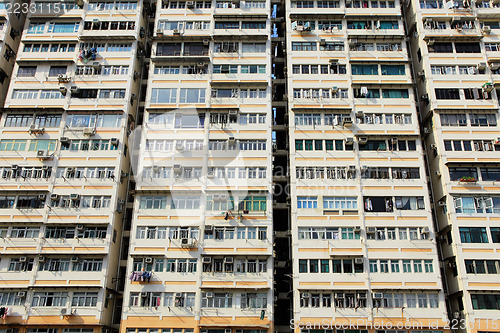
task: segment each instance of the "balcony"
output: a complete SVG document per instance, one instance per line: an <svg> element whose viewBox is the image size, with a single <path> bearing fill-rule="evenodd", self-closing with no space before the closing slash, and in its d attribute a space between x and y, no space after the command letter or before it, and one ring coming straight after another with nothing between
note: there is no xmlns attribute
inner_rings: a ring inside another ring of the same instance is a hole
<svg viewBox="0 0 500 333"><path fill-rule="evenodd" d="M481 30L475 27L469 28L464 27L462 28L454 28L456 29L448 28L443 28L433 29L427 28L423 30L422 36L424 40L431 39L441 40L445 41L466 40L478 40L484 37Z"/></svg>
<svg viewBox="0 0 500 333"><path fill-rule="evenodd" d="M174 59L181 62L186 61L197 61L204 62L209 61L210 57L210 51L207 45L203 45L203 44L190 47L187 45L181 50L180 44L175 44L174 46L168 45L157 44L155 50L153 50L152 59L157 61L160 60L168 60L170 61Z"/></svg>
<svg viewBox="0 0 500 333"><path fill-rule="evenodd" d="M404 38L404 30L401 25L396 29L385 29L377 28L355 29L347 29L347 33L349 38L373 38L388 39L386 38L393 39L400 39Z"/></svg>
<svg viewBox="0 0 500 333"><path fill-rule="evenodd" d="M71 268L73 266L73 262L70 262L69 266L71 270L67 271L54 272L48 271L42 271L38 270L36 276L36 281L40 285L48 286L53 286L70 285L73 287L81 285L86 287L99 286L103 285L106 275L105 270L96 272L80 272L72 271Z"/></svg>
<svg viewBox="0 0 500 333"><path fill-rule="evenodd" d="M110 250L110 246L109 235L108 238L97 239L85 238L62 238L58 239L48 238L43 239L41 251L42 254L63 254L78 255L82 254L107 255ZM71 222L75 223L74 218ZM88 224L88 221L84 222ZM97 273L93 272L91 273L95 274Z"/></svg>
<svg viewBox="0 0 500 333"><path fill-rule="evenodd" d="M268 29L266 23L266 28L260 29L245 29L241 28L237 29L214 29L213 36L215 39L220 38L240 40L255 39L267 39L267 37L270 33L270 30Z"/></svg>

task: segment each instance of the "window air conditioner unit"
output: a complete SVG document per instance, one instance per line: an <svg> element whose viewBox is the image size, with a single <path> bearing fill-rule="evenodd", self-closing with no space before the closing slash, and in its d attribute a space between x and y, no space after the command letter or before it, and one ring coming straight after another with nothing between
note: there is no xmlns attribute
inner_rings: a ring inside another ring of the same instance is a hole
<svg viewBox="0 0 500 333"><path fill-rule="evenodd" d="M203 39L203 44L205 45L209 45L210 41L209 39Z"/></svg>
<svg viewBox="0 0 500 333"><path fill-rule="evenodd" d="M212 292L207 292L206 295L207 298L213 298L214 297L214 293Z"/></svg>
<svg viewBox="0 0 500 333"><path fill-rule="evenodd" d="M37 157L40 158L44 159L49 156L49 153L47 149L41 149L37 150Z"/></svg>
<svg viewBox="0 0 500 333"><path fill-rule="evenodd" d="M235 144L236 142L236 141L235 137L229 137L228 139L228 143L231 144Z"/></svg>
<svg viewBox="0 0 500 333"><path fill-rule="evenodd" d="M110 141L111 145L115 146L116 147L117 147L119 143L119 139L115 137L111 138Z"/></svg>
<svg viewBox="0 0 500 333"><path fill-rule="evenodd" d="M211 257L203 257L202 262L203 263L211 263L212 259Z"/></svg>
<svg viewBox="0 0 500 333"><path fill-rule="evenodd" d="M157 29L156 31L156 35L159 36L163 36L163 30L161 29Z"/></svg>
<svg viewBox="0 0 500 333"><path fill-rule="evenodd" d="M391 144L397 144L398 140L398 138L397 137L393 137L392 139L391 137Z"/></svg>
<svg viewBox="0 0 500 333"><path fill-rule="evenodd" d="M26 262L27 261L27 257L20 257L19 260L19 262Z"/></svg>
<svg viewBox="0 0 500 333"><path fill-rule="evenodd" d="M361 227L359 226L354 226L354 232L356 233L360 233L361 231Z"/></svg>
<svg viewBox="0 0 500 333"><path fill-rule="evenodd" d="M228 114L230 119L236 119L238 114L238 110L229 110Z"/></svg>
<svg viewBox="0 0 500 333"><path fill-rule="evenodd" d="M80 194L70 194L70 199L73 200L79 200L80 198Z"/></svg>
<svg viewBox="0 0 500 333"><path fill-rule="evenodd" d="M479 64L477 68L479 70L485 70L487 66L488 65L484 62L483 62L479 63Z"/></svg>
<svg viewBox="0 0 500 333"><path fill-rule="evenodd" d="M189 238L181 238L181 246L184 247L189 247L191 245L189 241Z"/></svg>
<svg viewBox="0 0 500 333"><path fill-rule="evenodd" d="M491 27L489 26L485 26L487 25L483 26L482 30L483 34L489 34L491 31Z"/></svg>
<svg viewBox="0 0 500 333"><path fill-rule="evenodd" d="M148 293L146 292L141 292L141 296L142 298L146 298L148 295Z"/></svg>
<svg viewBox="0 0 500 333"><path fill-rule="evenodd" d="M364 261L363 258L355 258L355 264L363 264Z"/></svg>
<svg viewBox="0 0 500 333"><path fill-rule="evenodd" d="M213 197L213 201L220 201L220 195L218 194L214 194Z"/></svg>
<svg viewBox="0 0 500 333"><path fill-rule="evenodd" d="M92 62L92 66L95 70L99 70L101 68L101 64L99 62L95 61L96 62Z"/></svg>
<svg viewBox="0 0 500 333"><path fill-rule="evenodd" d="M59 194L51 194L50 198L52 199L50 200L59 200L60 196Z"/></svg>
<svg viewBox="0 0 500 333"><path fill-rule="evenodd" d="M335 293L335 298L338 299L343 299L345 298L345 294L342 292L339 292Z"/></svg>
<svg viewBox="0 0 500 333"><path fill-rule="evenodd" d="M180 30L178 29L174 29L173 31L173 35L180 35Z"/></svg>
<svg viewBox="0 0 500 333"><path fill-rule="evenodd" d="M46 261L46 257L42 256L41 255L38 259L38 260L40 263L44 263Z"/></svg>
<svg viewBox="0 0 500 333"><path fill-rule="evenodd" d="M189 8L194 8L194 1L186 1L186 7Z"/></svg>
<svg viewBox="0 0 500 333"><path fill-rule="evenodd" d="M228 195L224 193L225 194L220 194L220 200L223 201L227 200L228 199Z"/></svg>
<svg viewBox="0 0 500 333"><path fill-rule="evenodd" d="M342 125L345 127L352 127L353 123L351 118L349 117L345 117L342 122Z"/></svg>
<svg viewBox="0 0 500 333"><path fill-rule="evenodd" d="M145 263L148 264L152 264L153 262L153 258L149 257L147 258L145 258Z"/></svg>
<svg viewBox="0 0 500 333"><path fill-rule="evenodd" d="M30 125L28 132L31 134L38 133L43 133L44 129L39 127L39 126L35 124L31 124L33 125Z"/></svg>
<svg viewBox="0 0 500 333"><path fill-rule="evenodd" d="M80 89L76 86L71 86L70 88L70 92L73 94L78 94L80 93Z"/></svg>
<svg viewBox="0 0 500 333"><path fill-rule="evenodd" d="M79 257L75 256L71 257L71 262L75 262L74 263L79 261Z"/></svg>
<svg viewBox="0 0 500 333"><path fill-rule="evenodd" d="M357 299L365 299L367 298L366 293L358 293L357 295Z"/></svg>
<svg viewBox="0 0 500 333"><path fill-rule="evenodd" d="M182 172L182 166L179 164L175 164L173 168L173 170L175 173L179 173Z"/></svg>
<svg viewBox="0 0 500 333"><path fill-rule="evenodd" d="M11 165L10 169L13 171L17 171L19 168L19 166L17 165Z"/></svg>
<svg viewBox="0 0 500 333"><path fill-rule="evenodd" d="M339 90L337 86L333 86L335 87L332 87L332 94L337 94L338 90Z"/></svg>
<svg viewBox="0 0 500 333"><path fill-rule="evenodd" d="M345 139L345 145L348 146L352 146L354 142L354 139L351 137L349 137Z"/></svg>
<svg viewBox="0 0 500 333"><path fill-rule="evenodd" d="M26 296L26 292L22 291L18 292L17 291L16 296L19 298L24 298Z"/></svg>
<svg viewBox="0 0 500 333"><path fill-rule="evenodd" d="M76 230L80 231L84 230L84 225L82 224L78 224L76 228Z"/></svg>
<svg viewBox="0 0 500 333"><path fill-rule="evenodd" d="M320 46L325 46L326 44L326 40L325 39L321 39L320 42Z"/></svg>
<svg viewBox="0 0 500 333"><path fill-rule="evenodd" d="M359 137L358 139L358 143L362 145L365 145L367 143L368 139L367 137Z"/></svg>
<svg viewBox="0 0 500 333"><path fill-rule="evenodd" d="M438 200L438 205L439 207L443 207L446 206L446 202L441 200L439 202Z"/></svg>
<svg viewBox="0 0 500 333"><path fill-rule="evenodd" d="M489 66L491 70L496 70L500 68L500 63L498 62L491 62Z"/></svg>
<svg viewBox="0 0 500 333"><path fill-rule="evenodd" d="M178 141L177 143L176 141L176 150L182 151L183 149L184 151L184 143L182 141Z"/></svg>
<svg viewBox="0 0 500 333"><path fill-rule="evenodd" d="M213 225L205 225L205 233L209 233L213 232Z"/></svg>
<svg viewBox="0 0 500 333"><path fill-rule="evenodd" d="M90 136L94 134L95 132L94 128L92 127L85 127L83 130L83 134L86 135Z"/></svg>
<svg viewBox="0 0 500 333"><path fill-rule="evenodd" d="M310 297L310 293L302 293L301 297L304 298L309 298Z"/></svg>
<svg viewBox="0 0 500 333"><path fill-rule="evenodd" d="M375 234L376 232L376 227L367 227L366 230L367 234Z"/></svg>
<svg viewBox="0 0 500 333"><path fill-rule="evenodd" d="M421 233L424 234L428 235L430 233L430 229L428 227L424 227L421 229Z"/></svg>
<svg viewBox="0 0 500 333"><path fill-rule="evenodd" d="M224 259L224 263L231 264L234 262L234 258L232 257L225 257Z"/></svg>
<svg viewBox="0 0 500 333"><path fill-rule="evenodd" d="M383 293L373 293L372 296L373 299L383 299Z"/></svg>
<svg viewBox="0 0 500 333"><path fill-rule="evenodd" d="M60 315L64 316L69 315L73 314L72 313L71 309L69 308L61 308L60 311Z"/></svg>
<svg viewBox="0 0 500 333"><path fill-rule="evenodd" d="M46 199L46 195L40 194L42 195L38 195L38 200L43 201L47 200Z"/></svg>
<svg viewBox="0 0 500 333"><path fill-rule="evenodd" d="M59 87L59 89L60 93L64 96L66 96L67 92L67 88L62 86L63 87Z"/></svg>
<svg viewBox="0 0 500 333"><path fill-rule="evenodd" d="M182 293L180 292L176 292L175 294L175 298L181 298L182 297Z"/></svg>
<svg viewBox="0 0 500 333"><path fill-rule="evenodd" d="M356 117L359 118L363 117L364 113L363 111L357 111L356 113Z"/></svg>
<svg viewBox="0 0 500 333"><path fill-rule="evenodd" d="M69 144L70 142L69 138L67 137L61 137L60 140L61 144Z"/></svg>
<svg viewBox="0 0 500 333"><path fill-rule="evenodd" d="M207 173L207 177L208 179L212 179L216 176L215 175L214 171L208 171Z"/></svg>
<svg viewBox="0 0 500 333"><path fill-rule="evenodd" d="M232 329L230 328L226 328L224 332L227 333L232 333Z"/></svg>

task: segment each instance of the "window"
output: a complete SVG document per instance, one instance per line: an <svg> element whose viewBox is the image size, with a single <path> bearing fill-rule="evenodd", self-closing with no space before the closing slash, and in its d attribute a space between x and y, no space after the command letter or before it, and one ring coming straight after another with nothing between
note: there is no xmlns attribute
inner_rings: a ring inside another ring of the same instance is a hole
<svg viewBox="0 0 500 333"><path fill-rule="evenodd" d="M176 103L177 99L177 89L173 88L156 88L152 89L151 99L151 103Z"/></svg>
<svg viewBox="0 0 500 333"><path fill-rule="evenodd" d="M430 53L453 53L453 47L452 43L448 42L436 42L432 45L428 45L428 49Z"/></svg>
<svg viewBox="0 0 500 333"><path fill-rule="evenodd" d="M68 297L68 292L35 292L33 296L32 305L34 307L62 307L66 306Z"/></svg>
<svg viewBox="0 0 500 333"><path fill-rule="evenodd" d="M478 43L459 42L455 42L455 47L456 53L480 53L481 51L480 44Z"/></svg>
<svg viewBox="0 0 500 333"><path fill-rule="evenodd" d="M471 127L472 126L486 126L484 127L491 126L497 126L497 115L495 114L470 114Z"/></svg>
<svg viewBox="0 0 500 333"><path fill-rule="evenodd" d="M323 200L323 208L326 209L340 209L344 210L347 209L356 210L358 209L357 202L357 198L355 197L324 197Z"/></svg>
<svg viewBox="0 0 500 333"><path fill-rule="evenodd" d="M4 126L7 127L26 127L30 126L33 120L33 115L31 114L10 114L6 116Z"/></svg>
<svg viewBox="0 0 500 333"><path fill-rule="evenodd" d="M460 99L459 89L446 89L436 88L435 91L436 99L445 99L449 100L452 99L456 99L454 100Z"/></svg>
<svg viewBox="0 0 500 333"><path fill-rule="evenodd" d="M49 77L56 77L60 75L65 75L67 70L67 67L65 66L51 66L49 72Z"/></svg>
<svg viewBox="0 0 500 333"><path fill-rule="evenodd" d="M459 230L462 244L463 243L488 243L488 237L486 232L486 228L480 227L460 227Z"/></svg>
<svg viewBox="0 0 500 333"><path fill-rule="evenodd" d="M297 197L297 208L317 208L317 197Z"/></svg>
<svg viewBox="0 0 500 333"><path fill-rule="evenodd" d="M500 310L500 294L471 294L471 298L472 304L473 309L486 310Z"/></svg>
<svg viewBox="0 0 500 333"><path fill-rule="evenodd" d="M100 271L102 270L102 266L103 260L101 259L90 259L84 258L86 259L81 259L76 263L73 264L73 266L72 270L75 271L87 271L85 272L94 271L92 272Z"/></svg>
<svg viewBox="0 0 500 333"><path fill-rule="evenodd" d="M141 196L139 206L140 209L166 209L166 205L167 199L166 201L166 196Z"/></svg>
<svg viewBox="0 0 500 333"><path fill-rule="evenodd" d="M180 93L180 98L179 102L182 103L205 103L205 95L206 89L202 88L203 89L185 88L181 88Z"/></svg>
<svg viewBox="0 0 500 333"><path fill-rule="evenodd" d="M56 272L69 271L69 264L70 260L68 259L51 258L49 259L47 258L44 263L40 263L39 268L40 271L49 271Z"/></svg>
<svg viewBox="0 0 500 333"><path fill-rule="evenodd" d="M423 209L425 208L424 203L423 197L395 197L395 203L396 209L401 210L414 210Z"/></svg>
<svg viewBox="0 0 500 333"><path fill-rule="evenodd" d="M292 51L316 51L317 49L317 43L315 42L292 42Z"/></svg>
<svg viewBox="0 0 500 333"><path fill-rule="evenodd" d="M32 258L23 258L22 262L20 258L11 258L9 263L8 270L10 272L14 271L18 272L31 271L33 270L34 259Z"/></svg>
<svg viewBox="0 0 500 333"><path fill-rule="evenodd" d="M443 126L465 126L467 125L467 121L466 116L465 114L440 114L440 119L442 127Z"/></svg>
<svg viewBox="0 0 500 333"><path fill-rule="evenodd" d="M18 77L34 77L36 73L37 67L38 66L19 66L17 74Z"/></svg>

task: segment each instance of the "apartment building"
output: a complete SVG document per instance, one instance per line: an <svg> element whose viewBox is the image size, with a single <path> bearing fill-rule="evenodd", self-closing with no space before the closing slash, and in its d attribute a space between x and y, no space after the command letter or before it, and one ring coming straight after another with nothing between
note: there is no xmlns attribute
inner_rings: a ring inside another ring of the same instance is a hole
<svg viewBox="0 0 500 333"><path fill-rule="evenodd" d="M447 286L447 304L451 319L469 324L465 327L460 327L460 331L472 332L497 330L499 323L499 308L500 287L498 280L499 225L500 201L498 183L500 179L499 158L500 142L498 126L498 86L500 59L498 48L498 14L500 10L497 2L482 1L469 2L415 1L407 6L407 20L423 128L434 198L435 212L438 223L438 243L441 247L444 274Z"/></svg>
<svg viewBox="0 0 500 333"><path fill-rule="evenodd" d="M121 239L129 178L127 147L128 132L134 127L142 49L144 45L146 4L142 1L99 2L69 1L32 1L29 5L18 52L0 123L1 182L0 191L2 259L0 265L2 281L0 288L2 321L0 329L5 332L56 333L69 332L117 332L121 317L113 311L121 305L117 290Z"/></svg>
<svg viewBox="0 0 500 333"><path fill-rule="evenodd" d="M330 332L335 328L340 332L387 332L391 330L419 332L446 331L447 316L438 255L425 170L424 150L419 139L419 124L400 1L356 1L287 1L286 18L290 159L293 278L293 312L295 332Z"/></svg>
<svg viewBox="0 0 500 333"><path fill-rule="evenodd" d="M273 331L273 251L271 157L271 81L270 1L244 0L238 1L157 1L154 22L142 131L137 133L134 148L136 152L135 196L121 328L122 333L260 333Z"/></svg>

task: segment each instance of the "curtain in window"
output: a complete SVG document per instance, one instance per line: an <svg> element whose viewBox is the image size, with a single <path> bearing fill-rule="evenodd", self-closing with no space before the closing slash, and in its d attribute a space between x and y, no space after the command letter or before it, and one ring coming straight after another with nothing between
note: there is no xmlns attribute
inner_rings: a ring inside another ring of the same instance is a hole
<svg viewBox="0 0 500 333"><path fill-rule="evenodd" d="M405 69L404 65L381 65L381 74L384 75L404 75L405 73Z"/></svg>

